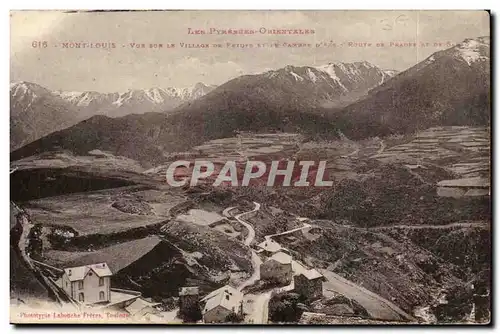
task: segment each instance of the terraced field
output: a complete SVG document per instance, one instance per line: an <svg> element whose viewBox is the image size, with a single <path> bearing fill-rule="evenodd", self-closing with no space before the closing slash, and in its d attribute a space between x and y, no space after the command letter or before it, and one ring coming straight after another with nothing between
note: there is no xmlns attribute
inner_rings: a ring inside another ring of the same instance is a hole
<svg viewBox="0 0 500 334"><path fill-rule="evenodd" d="M453 126L451 127L441 127L431 128L422 132L418 133L414 139L407 143L390 147L372 157L384 162L402 162L418 164L425 163L429 163L436 164L449 170L456 174L457 178L482 177L488 177L490 170L490 137L489 130L484 127L463 127Z"/></svg>
<svg viewBox="0 0 500 334"><path fill-rule="evenodd" d="M263 155L268 156L274 154L293 152L297 150L298 144L301 140L302 136L298 134L288 133L270 133L268 134L241 134L235 137L212 140L194 148L191 150L198 152L210 158L224 157L226 160L255 157Z"/></svg>

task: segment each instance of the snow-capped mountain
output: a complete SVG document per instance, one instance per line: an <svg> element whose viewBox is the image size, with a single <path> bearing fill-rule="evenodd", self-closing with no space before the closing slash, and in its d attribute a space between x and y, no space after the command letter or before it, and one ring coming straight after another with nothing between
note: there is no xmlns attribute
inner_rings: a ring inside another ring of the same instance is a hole
<svg viewBox="0 0 500 334"><path fill-rule="evenodd" d="M316 69L325 73L326 73L346 91L350 91L362 88L370 88L379 85L393 77L398 72L393 70L382 70L379 68L368 62L364 61L365 62L347 63L331 63L327 65L316 67ZM350 84L350 87L346 87L344 83Z"/></svg>
<svg viewBox="0 0 500 334"><path fill-rule="evenodd" d="M397 75L400 72L396 70L392 70L388 69L390 70L384 70L383 72L390 77L393 77Z"/></svg>
<svg viewBox="0 0 500 334"><path fill-rule="evenodd" d="M118 117L130 114L140 114L148 112L163 112L168 111L184 103L200 97L214 89L214 86L209 86L199 83L189 88L154 88L142 90L133 90L123 93L102 93L90 91L86 92L52 91L34 83L22 81L10 84L11 125L11 149L15 149L55 131L63 129L95 115L105 115L111 117Z"/></svg>
<svg viewBox="0 0 500 334"><path fill-rule="evenodd" d="M49 90L41 86L32 83L26 82L20 82L16 83L11 83L10 87L11 99L18 103L25 105L26 107L30 106L34 102L35 102L37 98L50 94Z"/></svg>
<svg viewBox="0 0 500 334"><path fill-rule="evenodd" d="M227 82L205 95L179 106L173 114L167 117L154 113L116 118L97 116L55 134L51 134L12 153L11 158L17 159L57 147L79 153L99 149L121 155L149 164L163 163L163 153L175 151L183 151L208 140L233 136L236 131L279 131L304 133L321 139L335 137L340 131L352 140L401 133L409 133L434 126L488 124L490 112L490 84L489 45L488 38L479 38L465 41L451 48L437 52L418 64L394 76L392 71L385 71L367 62L347 64L338 63L315 66L291 66L255 75L243 75ZM323 108L326 101L334 102L353 95L363 96L345 108ZM157 92L142 93L143 99L159 99Z"/></svg>
<svg viewBox="0 0 500 334"><path fill-rule="evenodd" d="M54 94L76 106L82 108L88 115L99 114L103 114L112 117L118 117L133 113L139 114L147 112L160 112L170 110L186 102L191 101L206 94L215 88L215 86L208 86L202 83L197 83L195 86L186 88L176 88L170 87L165 89L156 87L142 90L131 90L121 93L101 93L89 91L83 92L54 91Z"/></svg>
<svg viewBox="0 0 500 334"><path fill-rule="evenodd" d="M344 112L345 133L352 138L359 136L374 135L381 135L385 133L408 132L440 125L483 125L488 124L490 117L490 37L479 37L466 39L462 42L452 47L435 53L409 69L400 73L395 77L371 90L368 96L347 107Z"/></svg>
<svg viewBox="0 0 500 334"><path fill-rule="evenodd" d="M461 43L451 50L452 54L459 59L463 59L469 66L476 62L490 62L490 37L480 37L475 39L466 39Z"/></svg>
<svg viewBox="0 0 500 334"><path fill-rule="evenodd" d="M77 109L69 103L57 97L49 90L37 84L26 82L18 82L10 85L10 131L11 139L10 144L12 149L20 147L45 135L72 125L82 119L78 117Z"/></svg>
<svg viewBox="0 0 500 334"><path fill-rule="evenodd" d="M316 113L323 104L349 101L365 94L376 86L389 82L393 75L367 62L351 63L334 63L321 66L289 66L260 74L239 76L215 88L199 84L191 89L163 89L135 90L120 94L102 94L87 92L78 93L58 92L54 95L72 106L92 111L95 115L97 110L107 116L118 116L120 112L132 110L136 113L160 107L165 109L165 101L188 101L177 107L168 118L159 114L129 115L115 119L98 115L58 133L45 137L15 152L14 156L23 156L43 147L62 147L75 152L84 152L94 149L101 149L142 161L158 163L163 159L162 151L183 150L209 139L232 136L236 130L262 131L277 129L288 131L308 131L312 133L330 133L333 125L326 116Z"/></svg>
<svg viewBox="0 0 500 334"><path fill-rule="evenodd" d="M263 76L275 82L278 87L285 85L294 85L303 92L307 91L309 96L314 99L315 104L340 105L353 101L365 94L371 89L391 79L398 72L391 70L383 70L368 62L364 61L362 62L346 63L331 63L314 67L306 66L301 67L289 66L276 70L264 73ZM303 94L297 92L299 96Z"/></svg>

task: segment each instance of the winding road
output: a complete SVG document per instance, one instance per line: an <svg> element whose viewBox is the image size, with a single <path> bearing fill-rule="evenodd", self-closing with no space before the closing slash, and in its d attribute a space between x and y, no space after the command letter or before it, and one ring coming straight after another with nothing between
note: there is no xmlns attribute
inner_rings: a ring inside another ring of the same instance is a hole
<svg viewBox="0 0 500 334"><path fill-rule="evenodd" d="M330 291L334 291L342 294L351 299L355 300L367 310L370 315L374 318L386 320L408 320L415 321L415 318L403 311L398 306L378 295L330 271L318 269L324 275L327 280L324 284L324 295L328 297ZM268 304L273 291L277 292L293 290L293 281L289 286L276 288L259 294L249 294L245 296L253 303L251 314L248 315L247 319L250 323L261 324L267 323L268 313ZM241 284L237 289L240 291L244 288L253 284L260 278L260 265L262 261L255 251L252 249L252 262L253 272L252 276ZM234 218L248 229L248 235L244 242L248 247L253 241L255 237L255 232L253 226L242 219L244 216L260 210L260 204L254 201L255 207L253 210L238 214ZM268 235L264 237L267 241L272 237L289 234L311 227L307 222L301 227L280 233ZM231 207L224 210L223 214L227 217L232 217L230 211L235 207Z"/></svg>
<svg viewBox="0 0 500 334"><path fill-rule="evenodd" d="M253 210L239 214L233 217L239 222L247 228L249 232L247 237L244 242L245 245L249 246L254 239L255 237L255 231L253 227L253 226L241 219L242 216L245 216L252 213L257 211L260 210L260 204L254 201L255 207Z"/></svg>
<svg viewBox="0 0 500 334"><path fill-rule="evenodd" d="M260 277L260 266L262 261L255 251L251 248L251 258L253 273L249 278L237 287L237 290L241 291L242 289L255 283ZM252 213L260 210L260 204L255 202L254 203L255 207L253 210L236 215L234 218L248 229L248 234L244 242L245 245L249 246L253 241L255 237L255 231L252 225L248 223L241 219L241 217ZM235 207L231 207L224 210L223 215L227 217L231 217L229 212Z"/></svg>
<svg viewBox="0 0 500 334"><path fill-rule="evenodd" d="M250 214L259 210L260 210L260 204L256 202L253 202L255 206L256 207L252 210L245 212L241 213L235 216L232 216L229 212L237 207L229 207L225 209L222 213L224 217L230 218L234 218L240 223L246 227L248 231L248 235L244 242L245 245L249 246L254 239L255 237L255 231L252 225L248 223L241 219L241 217Z"/></svg>
<svg viewBox="0 0 500 334"><path fill-rule="evenodd" d="M247 295L253 304L252 313L248 315L247 320L248 322L258 324L263 324L267 323L268 315L268 304L272 291L267 292L259 295ZM253 270L253 274L246 280L237 287L238 292L242 290L246 287L252 285L260 279L260 266L263 262L255 251L256 250L251 249L251 259ZM255 231L252 225L243 220L242 217L257 211L260 210L261 205L254 201L255 208L250 211L239 214L233 217L248 229L248 235L244 242L245 245L249 246L253 241L255 237ZM230 213L235 207L230 207L223 210L223 215L229 218L232 217Z"/></svg>

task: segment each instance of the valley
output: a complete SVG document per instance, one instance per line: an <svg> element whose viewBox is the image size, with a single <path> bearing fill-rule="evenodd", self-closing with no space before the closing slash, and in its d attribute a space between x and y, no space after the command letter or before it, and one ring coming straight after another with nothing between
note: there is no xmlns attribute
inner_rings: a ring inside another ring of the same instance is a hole
<svg viewBox="0 0 500 334"><path fill-rule="evenodd" d="M34 83L22 82L11 84L11 161L10 165L11 305L41 308L91 307L100 310L120 310L132 319L157 323L202 323L219 322L265 324L297 323L456 324L487 324L491 322L492 250L490 44L489 37L469 38L436 52L402 72L383 69L367 61L335 62L305 66L288 65L255 74L240 75L216 87L198 84L191 88L137 89L122 93L52 91ZM282 168L305 161L314 162L304 175L295 168L289 172L291 186L284 184L285 175L275 175L277 182L267 184L271 166ZM229 179L214 185L214 180L229 161L238 182ZM244 172L257 173L248 162L259 162L268 168L243 186ZM185 163L167 177L168 166L180 160ZM187 181L175 187L168 178ZM297 186L298 179L310 181L310 185ZM313 183L320 176L328 184ZM204 170L198 162L211 162ZM357 42L351 47L366 48Z"/></svg>
<svg viewBox="0 0 500 334"><path fill-rule="evenodd" d="M455 166L471 159L483 159L479 174L464 175L487 177L489 152L468 144L477 141L487 146L486 129L474 127L434 128L411 136L355 141L345 139L332 142L313 142L297 134L241 134L236 137L210 141L184 154L214 161L236 158L242 159L319 158L328 160L329 175L336 181L332 189L307 189L307 194L287 187L210 187L202 184L193 189L171 188L164 181L165 166L148 170L120 171L103 167L85 173L98 173L100 179L127 179L131 185L105 184L102 190L81 189L76 192L18 201L40 232L35 258L60 267L104 260L118 272L116 280L120 287L138 289L147 296L166 302L177 297L176 287L195 283L207 289L229 283L244 291L257 283L261 260L253 249L255 244L271 239L288 249L300 261L321 271L328 280L324 285L324 300L340 294L358 301L374 319L397 320L401 318L384 316L384 306L372 306L372 298L383 298L406 314L416 317L415 310L424 307L438 307L440 295L479 278L476 288L488 288L482 277L490 259L485 257L468 260L473 253L487 254L478 248L489 234L489 216L478 204L489 200L483 196L461 197L441 197L438 192L440 182L465 177ZM406 184L417 192L415 201L388 216L378 218L376 211L386 205L399 205L372 182L380 172L389 172L402 187ZM40 165L49 170L73 170L78 164L60 166L61 154L30 159L34 169L24 160L12 163L14 179L23 173L38 173ZM433 205L441 206L446 203L462 210L447 211L437 220L419 220L417 208L421 205L425 213ZM261 293L251 292L246 300L250 319L261 321L261 316L254 314L261 306L251 308L252 303L267 303L271 297L270 289ZM371 182L374 192L369 197L378 204L370 213L353 184ZM454 248L454 259L446 255L451 243L461 244L466 234L479 238L464 248ZM54 188L53 179L40 179L40 190ZM116 261L129 249L135 249L134 255L121 264ZM472 304L471 300L462 305L456 316L461 317ZM443 156L438 154L440 146L454 144ZM146 280L167 279L153 287ZM342 206L335 210L336 196L340 195ZM310 223L301 223L296 216L310 218ZM173 282L171 274L182 272ZM351 287L367 290L360 294ZM85 161L76 155L71 161ZM235 253L234 242L241 244ZM450 238L446 246L442 238ZM324 213L325 209L329 210L328 219ZM51 177L58 180L58 172ZM116 158L103 153L109 159Z"/></svg>

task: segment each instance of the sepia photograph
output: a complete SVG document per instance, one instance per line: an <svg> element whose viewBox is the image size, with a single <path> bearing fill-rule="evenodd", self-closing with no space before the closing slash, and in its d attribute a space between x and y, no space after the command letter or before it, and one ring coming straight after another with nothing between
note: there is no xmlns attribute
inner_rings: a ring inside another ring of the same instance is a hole
<svg viewBox="0 0 500 334"><path fill-rule="evenodd" d="M129 11L75 10L11 10L10 19L10 324L37 324L278 325L487 325L492 323L491 80L490 37L491 12L484 10L154 10Z"/></svg>

